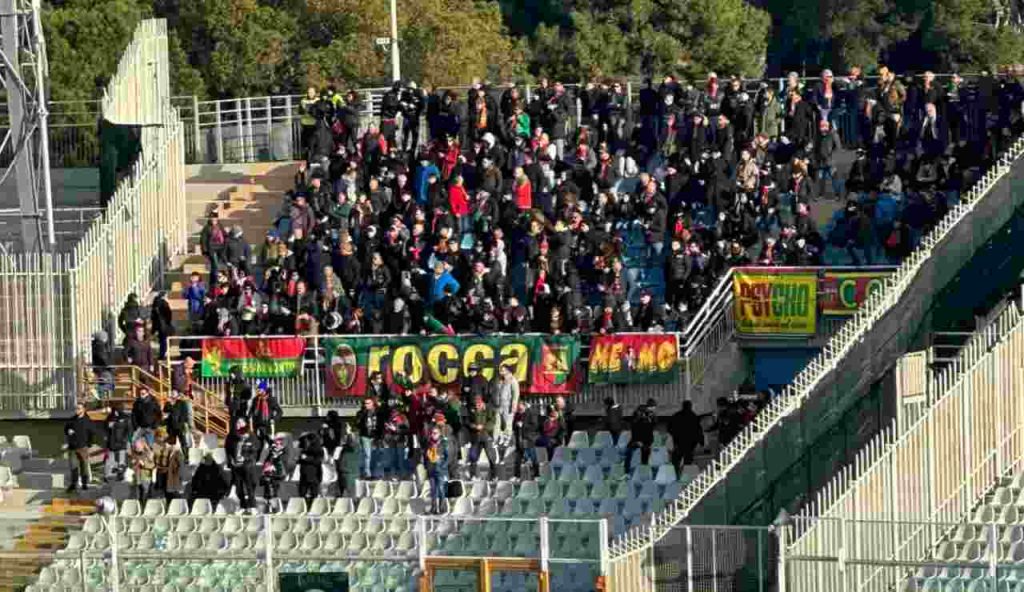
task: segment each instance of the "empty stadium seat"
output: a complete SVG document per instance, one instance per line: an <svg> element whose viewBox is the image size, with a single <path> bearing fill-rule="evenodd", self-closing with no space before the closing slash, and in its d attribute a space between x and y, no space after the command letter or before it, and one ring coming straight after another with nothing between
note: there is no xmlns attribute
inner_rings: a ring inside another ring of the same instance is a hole
<svg viewBox="0 0 1024 592"><path fill-rule="evenodd" d="M568 447L573 449L588 448L590 445L589 437L586 431L575 431L571 434Z"/></svg>

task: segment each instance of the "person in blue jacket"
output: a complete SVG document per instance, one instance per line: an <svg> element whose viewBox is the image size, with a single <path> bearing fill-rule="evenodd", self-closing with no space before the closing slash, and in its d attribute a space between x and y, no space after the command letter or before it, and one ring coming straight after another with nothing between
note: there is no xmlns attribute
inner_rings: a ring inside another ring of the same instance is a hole
<svg viewBox="0 0 1024 592"><path fill-rule="evenodd" d="M426 206L428 202L429 179L432 175L436 182L440 177L440 172L438 168L430 158L426 151L421 151L420 160L416 169L416 175L414 181L414 188L417 204L421 206Z"/></svg>
<svg viewBox="0 0 1024 592"><path fill-rule="evenodd" d="M434 266L434 273L431 279L430 288L429 300L428 304L433 304L443 299L445 292L445 288L450 285L452 294L458 294L460 287L459 282L452 276L445 263L441 262L436 262Z"/></svg>

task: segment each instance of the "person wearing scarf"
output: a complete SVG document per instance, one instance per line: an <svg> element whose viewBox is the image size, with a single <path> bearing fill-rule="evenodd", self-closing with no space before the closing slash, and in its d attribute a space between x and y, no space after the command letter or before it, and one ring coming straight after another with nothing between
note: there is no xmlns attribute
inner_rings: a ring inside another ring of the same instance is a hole
<svg viewBox="0 0 1024 592"><path fill-rule="evenodd" d="M431 488L431 514L446 514L448 510L446 496L447 491L449 455L447 438L442 435L442 429L439 425L435 425L429 429L424 446L424 463ZM443 425L443 414L440 421Z"/></svg>
<svg viewBox="0 0 1024 592"><path fill-rule="evenodd" d="M274 432L275 423L282 417L283 412L277 400L270 392L268 383L264 380L258 383L256 396L251 400L249 415L251 425L255 434L258 439L269 442L270 437Z"/></svg>

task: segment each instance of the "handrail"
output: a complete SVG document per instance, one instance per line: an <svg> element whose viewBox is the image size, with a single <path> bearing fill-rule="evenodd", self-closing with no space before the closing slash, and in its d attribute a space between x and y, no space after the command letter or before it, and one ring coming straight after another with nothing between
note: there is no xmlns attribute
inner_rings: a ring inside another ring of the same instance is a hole
<svg viewBox="0 0 1024 592"><path fill-rule="evenodd" d="M203 432L226 436L229 430L230 416L217 394L204 387L196 381L192 383L193 421ZM150 389L161 405L165 404L172 389L170 381L133 365L116 365L111 367L116 385L119 378L127 380L129 399L134 400L143 387ZM95 378L83 380L86 385L100 385L100 380Z"/></svg>
<svg viewBox="0 0 1024 592"><path fill-rule="evenodd" d="M794 379L781 395L770 402L746 428L712 461L711 465L685 487L678 498L666 510L653 518L651 526L635 527L617 538L610 549L613 557L638 549L644 549L663 537L673 525L686 517L700 502L780 421L798 408L814 391L817 386L882 317L896 306L935 247L971 212L977 204L1010 170L1010 165L1024 155L1024 138L1019 138L1005 155L999 157L993 169L986 172L976 185L966 192L961 203L953 208L923 240L919 246L884 283L881 290L872 294L849 321L833 336L822 350Z"/></svg>

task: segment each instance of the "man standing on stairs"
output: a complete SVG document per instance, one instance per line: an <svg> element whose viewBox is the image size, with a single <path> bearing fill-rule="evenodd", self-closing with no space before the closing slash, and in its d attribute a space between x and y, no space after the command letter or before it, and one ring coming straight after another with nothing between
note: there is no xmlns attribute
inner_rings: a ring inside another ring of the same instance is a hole
<svg viewBox="0 0 1024 592"><path fill-rule="evenodd" d="M213 212L209 217L207 223L202 230L200 236L201 253L209 259L210 275L210 285L216 284L219 268L226 263L227 233L220 223L217 213Z"/></svg>
<svg viewBox="0 0 1024 592"><path fill-rule="evenodd" d="M165 406L164 412L168 434L168 444L178 443L184 458L188 459L188 451L191 446L193 419L193 408L190 400L185 397L177 390L172 390L169 401Z"/></svg>
<svg viewBox="0 0 1024 592"><path fill-rule="evenodd" d="M155 430L159 425L161 416L161 412L159 404L152 394L149 388L143 387L140 394L133 403L132 412L132 420L137 432L133 440L141 438L145 438L151 447L154 442Z"/></svg>
<svg viewBox="0 0 1024 592"><path fill-rule="evenodd" d="M157 336L159 344L159 360L166 360L168 349L168 337L174 334L173 315L169 304L166 299L166 292L162 291L156 292L150 311L150 317L152 329Z"/></svg>
<svg viewBox="0 0 1024 592"><path fill-rule="evenodd" d="M88 416L84 405L80 403L76 405L75 414L64 426L65 444L63 448L67 454L70 476L67 490L69 493L77 490L80 478L82 490L88 490L91 479L91 469L89 461L89 448L98 432L97 427Z"/></svg>

